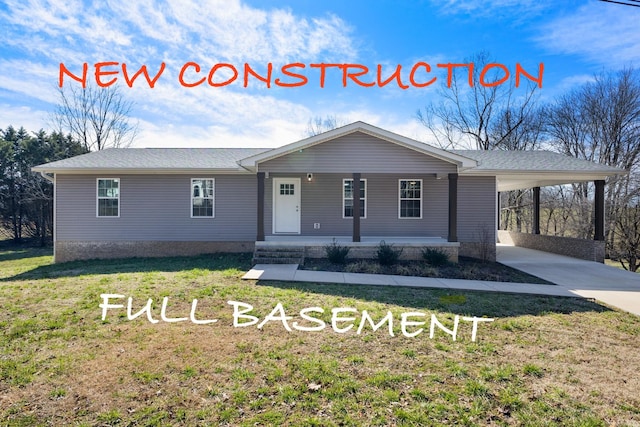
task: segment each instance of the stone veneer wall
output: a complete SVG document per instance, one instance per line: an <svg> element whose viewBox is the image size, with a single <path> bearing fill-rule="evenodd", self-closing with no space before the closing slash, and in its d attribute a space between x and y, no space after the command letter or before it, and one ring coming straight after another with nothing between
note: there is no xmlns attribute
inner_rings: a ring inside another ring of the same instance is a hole
<svg viewBox="0 0 640 427"><path fill-rule="evenodd" d="M191 256L209 253L224 252L254 252L254 242L216 242L194 241L186 242L164 241L56 241L55 246L55 262L63 262L87 259L126 258L135 257Z"/></svg>
<svg viewBox="0 0 640 427"><path fill-rule="evenodd" d="M500 243L501 243L549 252L576 258L603 263L605 256L605 242L593 240L554 236L529 234L502 230L498 230L498 237Z"/></svg>

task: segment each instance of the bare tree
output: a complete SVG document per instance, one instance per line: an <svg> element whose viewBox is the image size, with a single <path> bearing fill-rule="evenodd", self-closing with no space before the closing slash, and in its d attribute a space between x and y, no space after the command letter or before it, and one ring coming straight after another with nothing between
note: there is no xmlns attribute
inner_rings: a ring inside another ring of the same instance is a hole
<svg viewBox="0 0 640 427"><path fill-rule="evenodd" d="M133 103L125 99L116 85L105 88L90 86L83 88L75 86L67 86L59 89L59 104L51 117L57 130L63 134L70 134L76 140L83 144L86 150L92 151L118 147L128 147L137 135L137 124L132 124L130 119Z"/></svg>
<svg viewBox="0 0 640 427"><path fill-rule="evenodd" d="M518 139L512 135L533 116L537 97L536 87L531 81L523 88L515 88L513 84L503 84L492 86L485 86L480 83L480 74L485 65L495 62L487 52L480 52L463 62L474 64L472 75L473 86L469 85L467 78L460 78L458 73L452 73L451 88L439 88L439 94L443 101L437 104L431 103L417 113L418 120L430 130L442 148L460 148L464 145L473 145L476 149L485 150L505 148L516 149L524 149L506 146ZM497 70L491 75L485 76L485 81L497 81L500 77Z"/></svg>
<svg viewBox="0 0 640 427"><path fill-rule="evenodd" d="M610 249L610 257L621 262L622 267L630 271L636 272L640 266L640 251L637 249L640 248L640 204L637 200L634 204L630 204L620 209L617 214L615 221L613 232L614 236L613 243Z"/></svg>
<svg viewBox="0 0 640 427"><path fill-rule="evenodd" d="M603 73L596 75L593 81L585 84L562 97L546 111L547 131L552 142L559 151L572 156L627 170L630 174L610 178L607 183L606 210L606 233L609 246L613 245L613 233L618 212L622 208L626 209L631 200L640 195L640 186L635 182L640 169L640 73L632 68L617 72ZM582 210L579 222L574 225L574 231L581 237L587 237L592 233L591 208L592 185L587 183L573 185L573 194L576 206Z"/></svg>
<svg viewBox="0 0 640 427"><path fill-rule="evenodd" d="M458 73L452 73L451 88L440 88L439 93L442 100L440 103L431 103L417 113L418 120L431 132L440 146L445 149L471 147L481 150L503 149L508 150L529 150L537 148L540 142L543 128L540 112L536 106L537 98L536 86L529 81L525 87L515 88L514 84L487 86L480 83L481 70L488 64L495 62L487 52L480 52L467 59L464 63L473 63L472 79L473 85L469 84L467 77L461 79ZM509 191L502 199L501 222L505 229L512 225L519 231L526 227L523 216L525 211L524 205L528 192L521 190ZM484 77L484 81L497 81L500 77L497 71Z"/></svg>
<svg viewBox="0 0 640 427"><path fill-rule="evenodd" d="M317 135L345 125L349 122L347 120L342 118L335 115L328 115L323 118L319 116L309 119L305 133L308 137Z"/></svg>

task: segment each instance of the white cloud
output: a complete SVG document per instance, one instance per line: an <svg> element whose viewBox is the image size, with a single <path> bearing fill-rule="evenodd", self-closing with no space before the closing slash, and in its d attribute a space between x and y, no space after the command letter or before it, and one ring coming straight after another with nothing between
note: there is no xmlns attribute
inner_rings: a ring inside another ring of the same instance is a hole
<svg viewBox="0 0 640 427"><path fill-rule="evenodd" d="M607 67L617 67L633 65L640 65L640 39L638 35L638 22L640 22L640 13L639 9L600 2L589 2L570 14L557 18L541 28L541 34L537 40L540 45L556 53L565 54L574 54L582 56L594 63L603 65Z"/></svg>
<svg viewBox="0 0 640 427"><path fill-rule="evenodd" d="M554 7L558 6L557 2L551 2L550 0L447 0L443 1L439 0L432 0L432 3L443 13L453 15L468 15L475 18L496 17L504 18L507 17L518 20L530 16L538 14L554 3Z"/></svg>
<svg viewBox="0 0 640 427"><path fill-rule="evenodd" d="M16 106L4 103L0 103L0 116L3 120L0 123L0 129L6 129L7 126L11 125L16 128L23 127L29 131L35 132L41 129L47 129L48 112L36 110L29 107L21 106Z"/></svg>
<svg viewBox="0 0 640 427"><path fill-rule="evenodd" d="M297 141L302 138L305 124L273 119L265 121L258 125L254 124L249 124L239 132L237 127L220 125L209 126L175 125L171 124L159 125L147 122L140 122L140 134L133 146L138 147L167 148L210 148L214 147L223 148L246 147L276 147Z"/></svg>
<svg viewBox="0 0 640 427"><path fill-rule="evenodd" d="M60 0L8 0L0 12L0 18L6 25L0 33L0 59L0 103L30 105L36 102L39 108L53 107L57 101L56 87L60 61L78 75L84 62L89 63L88 80L93 81L93 63L107 61L126 62L134 72L145 63L153 75L162 61L166 62L167 68L154 89L128 88L120 74L118 83L125 97L135 102L134 109L145 126L140 135L141 144L156 145L172 139L161 136L165 131L188 142L203 143L211 132L219 132L217 139L245 145L255 143L280 145L297 139L311 114L305 106L283 99L281 91L264 89L258 82L245 89L239 81L225 88L212 88L205 85L191 89L180 86L177 77L180 66L189 61L197 61L203 68L203 77L214 63L231 62L241 71L244 61L261 73L267 62L274 62L274 71L287 62L320 62L338 59L343 63L352 60L358 55L348 24L333 15L309 17L298 16L288 9L259 9L244 4L239 0L182 1L120 0L111 2ZM15 123L24 123L26 118L19 115L34 113L28 108L12 107L10 116ZM139 78L137 86L145 82Z"/></svg>

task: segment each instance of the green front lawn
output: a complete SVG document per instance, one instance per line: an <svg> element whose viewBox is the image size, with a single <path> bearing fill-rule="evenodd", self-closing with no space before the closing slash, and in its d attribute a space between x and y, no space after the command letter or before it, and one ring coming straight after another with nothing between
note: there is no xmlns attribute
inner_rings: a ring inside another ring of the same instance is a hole
<svg viewBox="0 0 640 427"><path fill-rule="evenodd" d="M637 425L640 421L640 318L580 299L423 289L244 281L239 279L250 266L250 255L216 255L186 258L140 259L80 262L52 265L50 253L39 250L0 251L0 425L307 425L576 425ZM445 327L452 328L455 315L495 318L494 322L478 324L477 341L471 341L472 322L460 321L456 342L445 332L435 327L433 340L429 338L429 317L432 313ZM403 335L400 322L402 313L426 313L425 331L411 339ZM253 306L250 314L262 322L271 313L264 326L235 327L232 301ZM165 319L188 318L184 321L150 323L145 313L133 320L127 320L127 297L132 297L132 314L138 313L152 299L151 319L160 320L162 299L167 296ZM352 307L356 312L342 312L341 317L355 317L357 321L336 321L336 327L355 326L342 334L331 328L331 309ZM393 337L385 324L375 331L369 322L357 333L364 309L376 324L391 312ZM102 321L101 294L124 294L107 302L126 306L106 310L106 321ZM194 320L218 320L212 324L196 324L189 319L194 299L198 299ZM325 321L326 328L315 332L297 330L293 325L314 327ZM307 311L316 321L302 319L300 311L313 306L325 312Z"/></svg>

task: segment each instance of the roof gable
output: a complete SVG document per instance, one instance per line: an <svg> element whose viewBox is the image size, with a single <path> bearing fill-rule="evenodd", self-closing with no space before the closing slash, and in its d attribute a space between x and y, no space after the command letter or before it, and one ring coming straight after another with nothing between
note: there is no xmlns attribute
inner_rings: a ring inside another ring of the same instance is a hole
<svg viewBox="0 0 640 427"><path fill-rule="evenodd" d="M345 126L328 131L302 140L242 159L239 163L242 167L255 171L260 163L280 157L357 132L367 134L377 138L415 151L456 165L462 169L472 168L478 165L476 161L462 155L446 151L412 139L381 129L363 122L359 121Z"/></svg>

